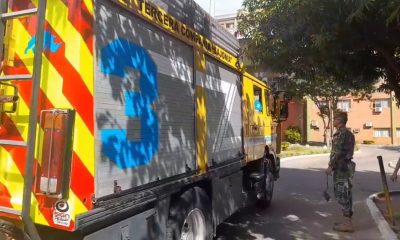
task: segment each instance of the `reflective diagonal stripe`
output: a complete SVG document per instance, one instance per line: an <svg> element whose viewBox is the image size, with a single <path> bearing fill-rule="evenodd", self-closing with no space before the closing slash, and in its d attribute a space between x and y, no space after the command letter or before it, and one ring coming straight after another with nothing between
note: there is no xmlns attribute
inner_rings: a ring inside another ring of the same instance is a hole
<svg viewBox="0 0 400 240"><path fill-rule="evenodd" d="M74 139L74 146L73 148L77 153L81 159L85 159L84 165L87 170L92 175L94 175L94 151L88 151L88 146L94 146L94 139L91 133L87 127L79 114L77 114L75 121L75 135L80 137ZM64 95L59 93L59 89L62 89L63 83L63 78L48 60L44 57L43 65L44 69L48 69L48 75L53 80L41 88L46 92L47 96L55 106L62 108L73 108Z"/></svg>
<svg viewBox="0 0 400 240"><path fill-rule="evenodd" d="M89 208L91 205L90 194L94 192L93 185L94 181L93 176L82 162L78 156L74 154L73 162L72 173L73 178L71 182L71 188L78 193L80 199L85 202L85 205ZM84 146L88 146L94 140L90 133L85 126L79 116L76 121L76 131L87 131L82 134L78 133L74 135L83 136L75 139L75 145L80 147L82 155L84 155L91 152L84 148ZM24 100L24 95L29 94L30 88L21 88L20 91L22 97ZM56 72L50 75L55 82L57 82ZM84 185L80 184L83 182L87 183ZM53 97L56 99L57 95ZM59 100L63 98L60 96ZM47 60L44 58L44 62ZM56 92L56 89L52 89ZM50 108L52 108L52 104L51 104ZM75 182L74 179L78 179ZM51 64L49 64L50 69ZM50 90L46 92L51 92ZM91 166L95 165L93 163ZM43 65L46 66L46 63ZM54 85L57 87L57 84Z"/></svg>
<svg viewBox="0 0 400 240"><path fill-rule="evenodd" d="M68 13L69 11L66 5L60 0L53 0L48 2L47 10L49 9L46 15L46 20L49 25L55 30L64 43L69 43L67 44L62 44L66 47L65 56L72 65L80 74L88 89L91 94L93 94L93 89L94 85L93 80L93 76L94 72L93 67L87 67L89 66L93 66L93 57L82 36L74 27L71 22L68 21ZM38 4L38 0L33 0L34 5L37 6Z"/></svg>
<svg viewBox="0 0 400 240"><path fill-rule="evenodd" d="M11 158L10 154L2 147L0 150L0 156L2 160L1 164L0 177L0 184L6 188L10 198L9 203L14 209L21 210L22 204L22 197L20 189L22 189L24 180L18 168ZM2 197L6 197L3 194Z"/></svg>
<svg viewBox="0 0 400 240"><path fill-rule="evenodd" d="M93 182L94 168L94 160L93 151L88 151L87 146L94 146L94 139L78 114L76 118L75 127L75 135L80 137L74 139L74 145L73 149L75 150L79 160L79 165L83 165L82 166L79 171L83 176L91 176L87 178L85 177L84 178L80 177L80 178L89 183ZM53 108L53 102L55 103L54 105L65 108L71 108L70 104L66 100L63 95L60 95L57 90L62 83L62 79L47 60L44 56L43 61L43 66L48 66L49 71L49 75L53 81L51 86L53 87L45 92L51 95L47 95L48 99L52 100L52 102L49 102L45 105L49 108ZM25 82L19 83L20 93L23 100L29 102L29 99L31 82ZM28 107L25 107L26 114L29 114L29 110ZM86 159L86 162L83 162L79 159ZM22 72L28 74L30 72ZM14 121L18 121L17 119Z"/></svg>
<svg viewBox="0 0 400 240"><path fill-rule="evenodd" d="M10 201L14 209L22 211L22 192L24 180L23 175L25 168L25 148L5 147L0 147L0 156L3 162L7 159L7 164L6 169L2 169L1 171L5 171L6 176L0 177L0 181L5 181L1 183L6 186L11 196L12 197ZM35 222L45 225L49 225L49 219L44 218L43 214L40 212L36 212L32 217ZM32 194L32 210L35 211L35 206L38 206L38 202L35 196ZM5 115L5 121L11 121Z"/></svg>
<svg viewBox="0 0 400 240"><path fill-rule="evenodd" d="M77 106L76 129L78 138L75 139L74 144L74 148L81 159L85 159L84 164L91 175L94 175L94 151L88 151L87 146L94 146L94 139L92 133L88 128L82 118L80 113L84 113L87 121L93 124L93 113L89 110L93 109L93 97L89 94L85 97L84 89L80 87L80 75L73 69L69 68L70 64L65 59L62 55L62 47L59 49L60 53L49 53L47 52L45 57L43 57L43 69L47 70L43 72L43 78L51 79L52 81L42 82L42 91L46 92L45 96L47 95L46 99L50 99L52 103L51 109L53 105L62 108L73 108ZM19 29L21 42L28 42L30 34L25 30L23 25L19 22L14 25ZM72 106L66 97L60 93L60 89L64 88L68 89L66 91L70 93L72 99L76 106ZM27 55L26 61L23 61L28 68L34 55L30 51ZM16 53L20 56L24 56L25 49L17 48ZM30 88L27 88L27 95L25 99L29 102ZM31 85L30 83L21 83L24 84ZM32 66L30 66L30 71L32 71ZM79 92L75 91L79 88ZM71 76L66 78L65 76Z"/></svg>
<svg viewBox="0 0 400 240"><path fill-rule="evenodd" d="M83 204L80 198L76 195L74 191L70 191L69 194L69 198L68 202L71 207L72 205L74 209L70 212L73 212L75 215L87 212L88 208ZM89 199L89 202L91 202L91 199Z"/></svg>
<svg viewBox="0 0 400 240"><path fill-rule="evenodd" d="M94 178L86 169L82 163L82 162L76 154L73 155L74 164L72 164L71 175L71 187L77 195L77 196L84 204L88 209L91 209L92 205L91 196L92 198L91 194L94 193Z"/></svg>
<svg viewBox="0 0 400 240"><path fill-rule="evenodd" d="M92 16L94 15L94 11L93 0L83 0L84 4L88 11Z"/></svg>
<svg viewBox="0 0 400 240"><path fill-rule="evenodd" d="M74 144L73 148L74 150L82 161L82 162L85 167L86 171L88 171L90 175L94 176L95 172L94 151L94 138L91 133L87 128L86 126L79 116L76 117L75 128L75 136L80 136L74 138Z"/></svg>
<svg viewBox="0 0 400 240"><path fill-rule="evenodd" d="M94 127L93 98L94 76L93 41L93 15L94 9L92 0L72 1L52 0L48 1L45 25L44 53L42 65L42 75L41 88L39 94L39 110L55 108L67 108L76 110L71 175L71 187L68 201L71 205L73 221L77 214L85 212L91 208L91 198L94 191ZM6 74L15 74L32 73L33 57L37 17L31 17L13 20L11 46L5 46L13 52L9 54L9 66L5 66ZM21 207L26 148L6 147L0 148L1 160L12 167L0 169L0 191L7 192L5 199L0 199L0 204L5 207L8 203L20 210ZM32 81L19 82L13 82L18 88L20 97L16 114L5 114L3 125L4 129L0 129L0 133L8 139L20 141L26 141L27 135ZM52 209L53 203L43 195L32 195L32 216L37 223L73 231L74 221L68 229L54 224ZM38 0L11 0L12 11L16 11L37 6ZM35 164L39 175L41 170L35 158ZM38 142L36 150L41 150L42 143ZM38 133L44 131L37 125Z"/></svg>
<svg viewBox="0 0 400 240"><path fill-rule="evenodd" d="M67 5L69 10L68 17L68 19L79 33L81 33L81 35L85 42L91 54L93 54L93 40L94 36L93 29L93 22L94 20L92 15L88 10L86 6L82 2L74 1L63 0L65 5Z"/></svg>
<svg viewBox="0 0 400 240"><path fill-rule="evenodd" d="M11 195L7 188L3 183L6 183L6 180L3 178L2 180L2 173L0 170L0 206L11 209L16 209L11 203L12 196ZM0 211L0 217L5 217L10 219L21 220L21 217L16 215L15 215L5 212ZM0 156L1 158L1 154Z"/></svg>
<svg viewBox="0 0 400 240"><path fill-rule="evenodd" d="M66 44L64 42L56 43L60 45L56 52L45 51L45 55L57 70L64 80L62 89L65 96L76 110L82 118L92 134L93 132L94 125L93 118L93 95L92 95L79 72L74 67L64 55L66 48L70 43ZM48 24L45 31L55 39L62 39ZM93 80L93 67L86 67L89 66L93 66L93 58L91 55L90 59L84 59L86 69L89 69L92 73L92 82ZM36 31L26 28L29 31L34 31L32 32L27 32L27 36L32 36ZM27 51L23 49L23 54L32 55L32 51ZM77 59L81 57L76 54ZM79 51L78 47L74 52ZM25 40L25 46L28 41ZM43 78L47 76L43 74ZM79 89L79 93L75 90Z"/></svg>
<svg viewBox="0 0 400 240"><path fill-rule="evenodd" d="M79 160L73 162L73 166L77 165L81 167L74 171L75 168L72 169L72 175L76 175L80 177L78 178L86 183L87 187L82 188L81 182L78 184L71 184L72 191L75 191L79 193L84 192L84 196L77 198L81 200L86 199L86 204L87 202L91 203L90 197L86 197L94 191L89 187L93 185L93 178L91 173L89 173L85 166L82 163L79 158L74 158ZM21 98L19 108L19 113L23 113L23 115L28 116L29 112L29 109L25 102L29 103L29 99L31 88L32 82L28 81L29 82L18 82L20 91ZM88 136L86 144L90 143L93 139L90 133L87 129L80 117L77 117L77 129L81 129L81 130L86 132L85 136ZM16 151L16 154L23 153L21 156L14 157L14 161L19 163L19 164L23 169L25 159L24 152ZM48 61L46 57L43 57L43 63L44 69L53 69ZM54 70L54 72L49 71L49 76L47 76L57 82L57 72ZM63 98L59 96L54 96L54 99L58 99L56 103L63 104L59 102ZM13 119L13 122L9 121L11 125L14 122L23 122L18 119ZM19 69L20 73L29 73L28 69L26 69L22 72L20 67ZM44 214L44 216L50 217L47 221L51 221L51 214ZM20 59L18 55L14 58L18 61L19 60L23 63L25 62ZM53 108L53 104L49 102L47 108ZM6 127L8 130L12 129L6 121ZM11 117L13 118L17 118L20 116L12 114ZM21 49L17 49L15 54L20 53ZM85 143L81 140L82 150ZM21 32L20 36L28 35L28 33L22 34ZM18 134L13 133L10 135L14 136ZM51 89L58 93L57 89ZM81 190L87 190L90 192L85 192ZM14 189L22 189L23 185L19 188ZM17 130L12 131L17 133ZM88 203L86 206L91 206ZM46 92L52 92L51 90ZM85 152L91 152L86 150ZM45 96L43 92L42 95Z"/></svg>
<svg viewBox="0 0 400 240"><path fill-rule="evenodd" d="M3 183L5 183L5 179L4 173L1 173L0 171L0 206L9 207L9 208L13 208L13 207L10 200L11 200L12 197L7 188ZM0 163L0 167L7 169L8 168L4 168L6 166L1 166L1 164Z"/></svg>

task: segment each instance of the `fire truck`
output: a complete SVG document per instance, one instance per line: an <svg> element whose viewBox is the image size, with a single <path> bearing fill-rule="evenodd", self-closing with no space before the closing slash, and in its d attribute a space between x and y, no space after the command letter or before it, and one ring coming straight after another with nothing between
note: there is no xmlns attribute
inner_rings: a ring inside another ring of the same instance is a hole
<svg viewBox="0 0 400 240"><path fill-rule="evenodd" d="M240 48L237 40L220 26L192 0L156 1L130 0L2 0L0 4L0 53L1 65L0 88L0 239L106 240L115 239L212 239L218 225L240 208L252 203L267 207L271 202L274 184L279 174L279 159L275 152L279 151L280 134L276 134L280 121L284 120L286 103L273 94L266 83L245 72L239 57Z"/></svg>

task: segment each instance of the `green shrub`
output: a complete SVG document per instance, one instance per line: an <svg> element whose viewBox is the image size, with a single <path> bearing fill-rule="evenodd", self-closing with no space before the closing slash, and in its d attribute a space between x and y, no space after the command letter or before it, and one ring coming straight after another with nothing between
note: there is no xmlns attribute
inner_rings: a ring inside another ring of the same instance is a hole
<svg viewBox="0 0 400 240"><path fill-rule="evenodd" d="M364 140L363 143L366 144L374 144L374 141L372 140Z"/></svg>
<svg viewBox="0 0 400 240"><path fill-rule="evenodd" d="M301 139L301 129L297 126L289 126L286 130L285 132L286 140L291 143L300 143Z"/></svg>
<svg viewBox="0 0 400 240"><path fill-rule="evenodd" d="M290 143L288 142L282 142L281 145L281 147L283 151L286 150L287 150L290 145Z"/></svg>

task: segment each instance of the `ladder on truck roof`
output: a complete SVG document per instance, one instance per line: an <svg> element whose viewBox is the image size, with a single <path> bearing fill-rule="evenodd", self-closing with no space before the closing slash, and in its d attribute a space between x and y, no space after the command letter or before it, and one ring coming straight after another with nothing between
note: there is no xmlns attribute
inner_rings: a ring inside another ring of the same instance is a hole
<svg viewBox="0 0 400 240"><path fill-rule="evenodd" d="M39 0L37 8L34 8L11 12L8 12L8 0L1 0L0 7L0 60L3 60L4 56L4 40L7 21L31 16L33 15L37 15L36 39L35 46L33 68L33 75L10 75L0 76L0 83L7 82L12 80L17 81L32 80L32 84L30 104L30 108L28 132L28 137L27 142L21 141L0 140L0 145L27 147L26 161L24 181L24 185L22 203L22 211L20 212L14 209L1 207L0 212L3 212L21 215L24 225L24 230L29 234L32 239L40 239L38 232L30 216L31 204L31 196L33 180L33 166L36 141L38 105L38 99L40 87L43 46L43 41L46 6L47 0Z"/></svg>

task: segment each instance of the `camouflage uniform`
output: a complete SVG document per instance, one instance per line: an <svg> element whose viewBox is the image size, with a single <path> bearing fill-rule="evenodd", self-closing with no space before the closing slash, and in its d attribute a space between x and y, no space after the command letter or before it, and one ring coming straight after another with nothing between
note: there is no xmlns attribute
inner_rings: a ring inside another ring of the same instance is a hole
<svg viewBox="0 0 400 240"><path fill-rule="evenodd" d="M335 198L342 207L342 212L345 217L351 217L353 213L352 204L352 179L354 175L355 169L355 163L351 160L353 156L355 141L354 136L346 127L342 127L337 130L333 136L332 144L332 148L330 156L329 166L333 168L333 178Z"/></svg>

